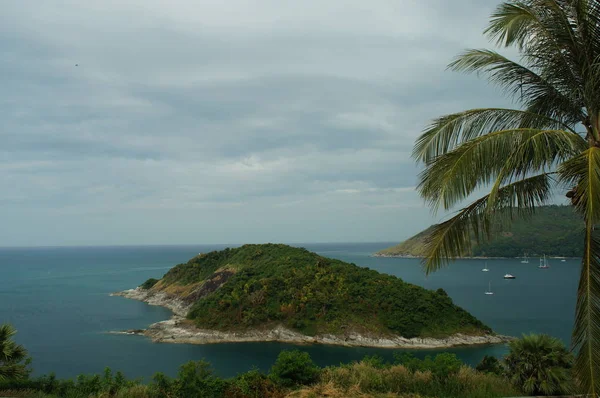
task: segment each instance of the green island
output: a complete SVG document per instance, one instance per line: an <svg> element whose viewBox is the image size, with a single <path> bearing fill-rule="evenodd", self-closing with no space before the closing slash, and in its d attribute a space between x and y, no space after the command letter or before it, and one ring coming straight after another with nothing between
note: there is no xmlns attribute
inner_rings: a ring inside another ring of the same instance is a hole
<svg viewBox="0 0 600 398"><path fill-rule="evenodd" d="M466 311L455 305L443 289L431 291L377 271L321 256L304 249L281 244L259 244L201 254L186 262L175 266L160 279L149 279L138 288L116 294L175 309L180 319L160 323L145 334L160 341L165 341L151 331L160 330L170 337L166 341L192 343L217 342L215 338L196 340L188 338L196 327L199 335L206 336L206 331L228 333L231 337L223 336L219 341L240 341L231 336L257 333L252 341L265 341L265 331L280 330L288 337L270 339L280 341L317 342L331 344L398 347L404 345L419 348L428 348L429 344L444 346L506 342L506 338L494 335L491 329ZM182 339L172 338L174 329L185 328Z"/></svg>
<svg viewBox="0 0 600 398"><path fill-rule="evenodd" d="M575 212L572 206L565 206L552 205L539 207L531 217L523 218L516 218L509 228L495 227L489 242L478 244L473 239L471 252L464 253L464 257L505 257L510 258L528 256L532 257L545 255L559 257L581 257L583 253L584 225L580 218ZM395 246L377 252L375 256L425 257L427 238L433 227L432 226Z"/></svg>

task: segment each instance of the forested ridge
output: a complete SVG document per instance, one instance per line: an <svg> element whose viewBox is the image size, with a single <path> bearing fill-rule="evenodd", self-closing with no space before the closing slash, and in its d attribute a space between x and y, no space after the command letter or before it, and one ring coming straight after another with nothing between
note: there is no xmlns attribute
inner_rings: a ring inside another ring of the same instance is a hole
<svg viewBox="0 0 600 398"><path fill-rule="evenodd" d="M540 256L544 254L548 256L579 257L583 254L583 223L570 206L559 206L554 205L541 207L531 217L523 218L516 218L509 228L496 227L492 235L492 239L488 243L478 244L473 240L473 250L469 253L465 253L465 256L505 257ZM432 227L431 227L397 245L381 251L376 254L383 255L414 256L419 257L424 255L427 236Z"/></svg>

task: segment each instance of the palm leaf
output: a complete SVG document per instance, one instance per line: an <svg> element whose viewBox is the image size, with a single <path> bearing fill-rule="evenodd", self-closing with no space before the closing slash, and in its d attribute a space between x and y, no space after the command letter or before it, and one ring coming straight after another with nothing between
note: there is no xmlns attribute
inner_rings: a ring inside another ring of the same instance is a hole
<svg viewBox="0 0 600 398"><path fill-rule="evenodd" d="M533 171L544 172L552 168L557 164L567 160L583 152L587 149L587 142L582 138L569 132L558 130L543 130L529 136L520 143L515 142L516 147L504 161L502 168L498 174L495 182L490 191L488 203L489 208L493 208L493 203L502 184L506 184L515 179L524 177Z"/></svg>
<svg viewBox="0 0 600 398"><path fill-rule="evenodd" d="M575 362L575 374L583 388L594 396L600 392L600 238L594 226L600 221L600 147L590 147L587 151L561 165L559 172L562 180L568 183L576 183L576 192L572 201L585 220L586 227L584 253L579 286L574 330L572 340L573 348L579 352Z"/></svg>
<svg viewBox="0 0 600 398"><path fill-rule="evenodd" d="M520 51L524 59L531 66L540 68L544 72L543 77L562 93L569 93L568 97L574 105L581 105L582 94L581 89L584 79L582 74L585 64L582 52L583 41L577 19L577 11L569 2L553 0L525 0L504 2L498 7L492 16L489 27L484 31L490 38L496 40L498 44L506 46L516 46ZM541 98L537 105L543 105Z"/></svg>
<svg viewBox="0 0 600 398"><path fill-rule="evenodd" d="M418 190L434 209L441 207L448 209L466 198L479 187L489 184L498 176L496 190L507 180L543 172L556 162L567 159L586 148L585 141L577 135L561 130L541 130L526 128L498 131L472 139L450 152L435 158L421 174ZM495 199L495 192L491 198Z"/></svg>
<svg viewBox="0 0 600 398"><path fill-rule="evenodd" d="M431 124L416 141L413 151L414 158L425 163L429 163L438 156L452 150L459 145L470 140L493 131L507 130L523 127L543 129L562 129L576 133L570 126L552 118L525 111L501 108L486 108L482 109L474 109L444 116L434 120Z"/></svg>
<svg viewBox="0 0 600 398"><path fill-rule="evenodd" d="M471 241L474 236L477 241L483 241L489 239L492 223L510 221L516 213L522 216L530 215L537 206L541 206L547 202L550 192L550 186L548 174L542 174L536 176L525 178L502 187L498 190L497 199L494 203L493 212L488 209L488 194L477 200L461 210L452 218L435 226L427 237L425 245L426 255L424 259L424 267L428 274L439 269L450 261L466 254L471 250Z"/></svg>
<svg viewBox="0 0 600 398"><path fill-rule="evenodd" d="M488 80L502 87L509 95L521 99L528 111L556 119L568 124L581 121L584 117L581 99L571 100L560 86L564 83L559 79L550 79L551 75L543 77L534 71L507 58L492 50L471 49L466 51L455 59L448 67L459 72L470 72L485 73L489 75Z"/></svg>

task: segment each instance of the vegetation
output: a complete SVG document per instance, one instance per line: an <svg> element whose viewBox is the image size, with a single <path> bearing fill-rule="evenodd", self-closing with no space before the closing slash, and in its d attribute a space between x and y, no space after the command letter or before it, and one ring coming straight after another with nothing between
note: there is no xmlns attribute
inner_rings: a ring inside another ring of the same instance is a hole
<svg viewBox="0 0 600 398"><path fill-rule="evenodd" d="M508 374L512 382L528 395L560 395L572 391L570 370L573 362L572 354L568 352L561 341L547 335L527 335L520 339L509 342L510 352L505 359Z"/></svg>
<svg viewBox="0 0 600 398"><path fill-rule="evenodd" d="M491 333L490 329L468 313L455 305L443 290L435 292L404 282L398 278L336 260L322 257L305 249L276 244L246 245L239 248L212 252L195 257L187 263L176 265L152 289L177 295L193 305L187 316L201 327L222 330L268 327L281 324L309 335L320 333L344 334L353 331L375 336L400 335L406 337L447 336L460 332L470 334Z"/></svg>
<svg viewBox="0 0 600 398"><path fill-rule="evenodd" d="M275 363L271 369L271 377L277 384L288 387L302 385L307 385L312 384L318 379L319 369L313 362L308 353L297 350L292 351L284 351L280 353Z"/></svg>
<svg viewBox="0 0 600 398"><path fill-rule="evenodd" d="M550 394L574 391L570 372L573 359L560 341L544 335L530 335L510 343L510 353L501 361L486 355L476 369L466 366L454 354L444 353L419 359L407 353L395 354L393 362L385 362L380 356L365 357L362 361L322 368L315 365L308 353L299 350L282 351L267 375L255 369L228 379L217 377L206 361L190 361L180 367L177 377L172 378L160 373L153 375L151 383L145 385L139 380L128 380L120 371L115 374L108 368L100 375L80 375L74 379L59 380L53 374L31 379L28 374L15 374L0 380L0 395L8 397L27 397L50 398L58 397L83 398L177 398L198 397L265 398L327 396L332 397L444 397L477 398L517 396L524 392L530 394Z"/></svg>
<svg viewBox="0 0 600 398"><path fill-rule="evenodd" d="M127 380L118 372L114 377L110 369L106 369L103 375L79 376L74 380L60 380L51 375L38 378L0 383L1 396L51 398L58 397L81 398L185 398L189 397L270 398L323 396L336 397L380 397L392 395L396 397L436 397L479 398L516 396L520 393L501 376L480 373L464 365L452 354L443 354L423 360L408 356L402 356L392 363L386 363L377 357L366 358L362 361L322 369L317 367L306 353L299 351L282 351L268 375L253 369L228 380L215 376L208 363L203 361L189 362L181 366L176 378L171 378L159 373L155 374L151 383L144 385L138 380Z"/></svg>
<svg viewBox="0 0 600 398"><path fill-rule="evenodd" d="M149 289L153 287L159 280L154 278L150 278L144 282L140 287L144 289Z"/></svg>
<svg viewBox="0 0 600 398"><path fill-rule="evenodd" d="M567 195L584 225L582 263L572 347L577 354L574 366L576 378L585 391L593 396L600 394L600 237L595 226L600 223L600 61L600 7L597 0L511 0L501 3L493 14L485 33L500 46L513 47L519 52L521 63L517 63L492 50L467 50L450 64L452 70L487 75L490 81L500 86L513 100L521 105L520 109L485 108L468 110L438 118L424 131L415 144L413 156L426 167L420 175L419 192L432 208L449 210L462 203L480 189L490 189L489 193L461 209L451 218L434 227L427 240L425 266L428 272L435 271L449 261L472 250L473 236L476 242L489 241L494 227L533 214L536 208L552 202L555 187Z"/></svg>
<svg viewBox="0 0 600 398"><path fill-rule="evenodd" d="M2 324L0 327L0 382L6 380L22 379L28 376L29 372L28 368L29 360L28 362L27 352L24 347L15 343L12 337L16 334L16 330L9 324Z"/></svg>
<svg viewBox="0 0 600 398"><path fill-rule="evenodd" d="M543 255L565 257L581 257L583 253L583 248L581 244L584 234L584 226L581 220L571 206L560 206L552 205L537 208L534 214L527 218L516 219L511 225L498 225L491 233L489 241L482 241L478 244L474 235L471 236L471 243L469 252L462 253L466 257L476 256L495 257L521 257L525 254L532 257ZM433 226L397 245L376 253L381 255L425 257L427 253L427 245L429 234L435 230L436 226Z"/></svg>

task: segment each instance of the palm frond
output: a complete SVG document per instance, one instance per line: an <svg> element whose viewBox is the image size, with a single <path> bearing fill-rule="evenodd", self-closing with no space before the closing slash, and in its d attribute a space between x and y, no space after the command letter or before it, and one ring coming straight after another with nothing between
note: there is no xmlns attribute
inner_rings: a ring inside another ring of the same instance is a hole
<svg viewBox="0 0 600 398"><path fill-rule="evenodd" d="M420 175L420 183L417 189L435 211L441 206L446 210L469 196L476 188L489 184L498 176L497 187L508 179L545 172L555 162L569 158L585 149L585 142L581 137L562 130L542 130L522 128L512 130L496 131L469 141L450 152L435 158Z"/></svg>
<svg viewBox="0 0 600 398"><path fill-rule="evenodd" d="M578 381L586 391L595 396L600 392L600 238L596 230L596 225L600 220L600 147L591 147L586 151L561 165L559 172L561 179L568 183L576 184L575 194L572 200L576 208L583 216L586 226L584 252L577 301L575 323L572 340L573 348L579 352L575 364L575 372Z"/></svg>
<svg viewBox="0 0 600 398"><path fill-rule="evenodd" d="M543 129L561 129L577 134L570 126L555 119L530 112L520 110L500 108L483 108L470 110L444 116L434 120L431 124L416 141L413 151L413 156L416 160L428 163L439 156L452 150L460 144L493 131L507 130L523 127Z"/></svg>
<svg viewBox="0 0 600 398"><path fill-rule="evenodd" d="M581 89L583 80L582 71L585 66L585 53L583 49L584 43L576 21L577 13L570 1L548 0L516 0L501 3L493 14L489 25L485 32L491 39L495 39L498 44L506 46L516 46L520 51L523 58L529 66L540 70L540 75L569 99L571 103L578 106L582 104L582 94ZM538 100L537 104L542 105L544 101Z"/></svg>
<svg viewBox="0 0 600 398"><path fill-rule="evenodd" d="M517 46L522 52L533 48L537 50L542 42L547 48L550 43L552 50L560 50L573 47L577 44L577 35L574 29L578 26L572 23L574 11L566 2L559 2L555 0L514 0L501 3L492 14L489 26L483 31L491 39L496 41L498 45L509 46Z"/></svg>
<svg viewBox="0 0 600 398"><path fill-rule="evenodd" d="M472 240L481 241L488 239L491 231L490 226L494 223L500 221L510 221L516 213L521 216L530 215L537 207L546 203L550 195L550 185L548 174L542 174L525 178L502 187L498 190L497 199L494 203L494 212L488 210L488 194L482 197L461 210L452 218L435 226L426 240L426 256L423 261L424 267L428 274L448 264L448 262L464 255L471 250Z"/></svg>
<svg viewBox="0 0 600 398"><path fill-rule="evenodd" d="M522 101L528 111L559 120L568 124L572 124L580 121L584 118L582 101L578 100L573 100L569 97L570 91L560 89L563 84L562 79L548 79L551 75L543 77L531 69L515 62L492 50L471 49L458 56L448 67L459 72L469 72L486 73L490 82L497 84L504 89L507 94Z"/></svg>
<svg viewBox="0 0 600 398"><path fill-rule="evenodd" d="M515 143L516 147L504 161L502 168L497 175L496 180L490 191L488 203L488 207L492 208L500 186L516 179L524 177L534 171L539 171L544 172L550 169L554 166L580 154L587 149L587 143L582 137L560 130L542 130L525 138L521 143Z"/></svg>

